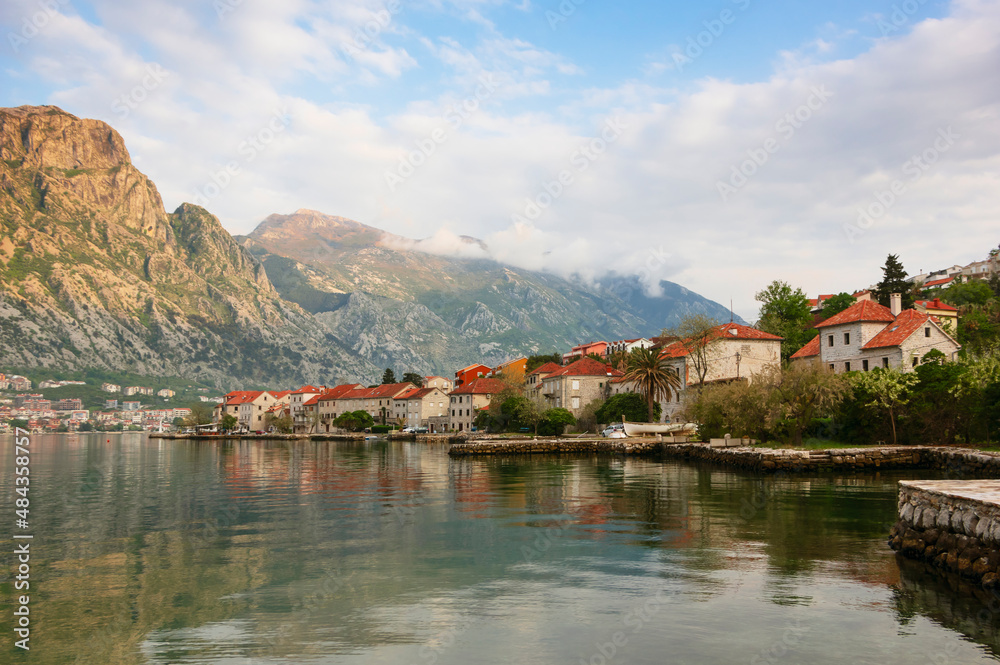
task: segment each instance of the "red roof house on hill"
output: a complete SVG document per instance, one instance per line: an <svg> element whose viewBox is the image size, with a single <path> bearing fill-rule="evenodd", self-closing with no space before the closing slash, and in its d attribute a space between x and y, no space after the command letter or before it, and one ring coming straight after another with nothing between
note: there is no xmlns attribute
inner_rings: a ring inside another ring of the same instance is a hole
<svg viewBox="0 0 1000 665"><path fill-rule="evenodd" d="M820 334L792 356L791 360L819 362L838 372L849 371L867 371L880 367L894 367L910 370L918 364L923 356L932 349L937 349L950 359L956 358L960 346L942 326L936 317L914 309L900 311L900 294L893 294L890 309L872 301L861 301L816 326Z"/></svg>

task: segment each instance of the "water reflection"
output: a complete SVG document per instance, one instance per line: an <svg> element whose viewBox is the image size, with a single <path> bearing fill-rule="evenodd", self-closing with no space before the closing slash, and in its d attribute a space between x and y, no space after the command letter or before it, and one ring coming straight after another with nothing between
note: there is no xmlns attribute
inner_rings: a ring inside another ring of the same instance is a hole
<svg viewBox="0 0 1000 665"><path fill-rule="evenodd" d="M1000 640L993 599L950 587L925 571L900 565L884 543L895 512L895 475L808 478L746 475L713 467L597 456L449 460L443 447L407 443L167 442L136 436L35 437L31 493L37 560L33 569L33 651L11 657L37 663L471 663L730 662L784 658L791 662L905 662L945 653L952 662L991 662ZM0 467L2 496L12 497L10 441L4 441ZM0 630L10 632L10 616L3 615Z"/></svg>

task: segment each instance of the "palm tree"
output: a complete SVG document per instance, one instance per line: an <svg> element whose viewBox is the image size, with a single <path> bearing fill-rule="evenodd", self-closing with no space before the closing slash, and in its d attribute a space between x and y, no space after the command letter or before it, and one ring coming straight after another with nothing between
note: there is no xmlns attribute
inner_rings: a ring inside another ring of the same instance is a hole
<svg viewBox="0 0 1000 665"><path fill-rule="evenodd" d="M638 393L644 396L647 402L649 423L654 421L654 405L662 399L668 401L682 389L680 380L677 374L661 356L661 350L656 348L643 348L639 347L632 350L624 380L633 384L636 388Z"/></svg>

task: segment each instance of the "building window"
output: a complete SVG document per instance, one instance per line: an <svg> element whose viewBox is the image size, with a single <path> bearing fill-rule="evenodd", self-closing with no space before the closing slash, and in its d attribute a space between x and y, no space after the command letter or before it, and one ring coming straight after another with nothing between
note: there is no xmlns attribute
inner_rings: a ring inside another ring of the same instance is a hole
<svg viewBox="0 0 1000 665"><path fill-rule="evenodd" d="M889 366L889 361L888 357L883 357L883 366L884 368L888 368Z"/></svg>
<svg viewBox="0 0 1000 665"><path fill-rule="evenodd" d="M867 359L866 359L862 361L862 367L863 371L868 371L869 367L869 363Z"/></svg>
<svg viewBox="0 0 1000 665"><path fill-rule="evenodd" d="M850 333L848 332L843 333L844 339L844 344L849 346L850 342Z"/></svg>
<svg viewBox="0 0 1000 665"><path fill-rule="evenodd" d="M931 335L931 328L929 327L925 327L924 331L925 333L925 337L929 338Z"/></svg>
<svg viewBox="0 0 1000 665"><path fill-rule="evenodd" d="M579 380L573 380L572 383L572 390L579 390L580 384Z"/></svg>
<svg viewBox="0 0 1000 665"><path fill-rule="evenodd" d="M578 397L573 397L572 400L572 408L577 409L579 408L580 404L580 398Z"/></svg>
<svg viewBox="0 0 1000 665"><path fill-rule="evenodd" d="M833 363L829 364L829 369L831 370L835 370L835 367Z"/></svg>
<svg viewBox="0 0 1000 665"><path fill-rule="evenodd" d="M834 336L829 334L828 339L828 346L833 348L834 344Z"/></svg>
<svg viewBox="0 0 1000 665"><path fill-rule="evenodd" d="M919 362L919 358L917 356L913 356L912 359L912 366L915 367L917 366Z"/></svg>
<svg viewBox="0 0 1000 665"><path fill-rule="evenodd" d="M849 372L850 370L851 372L851 364L848 360L848 362L845 362L845 371Z"/></svg>

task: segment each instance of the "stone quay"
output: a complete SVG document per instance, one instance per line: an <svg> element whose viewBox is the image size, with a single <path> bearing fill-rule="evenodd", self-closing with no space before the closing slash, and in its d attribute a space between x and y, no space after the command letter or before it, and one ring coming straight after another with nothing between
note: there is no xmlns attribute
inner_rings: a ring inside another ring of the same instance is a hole
<svg viewBox="0 0 1000 665"><path fill-rule="evenodd" d="M899 486L898 522L891 528L889 546L906 557L927 562L939 569L953 573L989 589L1000 588L1000 479L974 480L900 481Z"/></svg>

